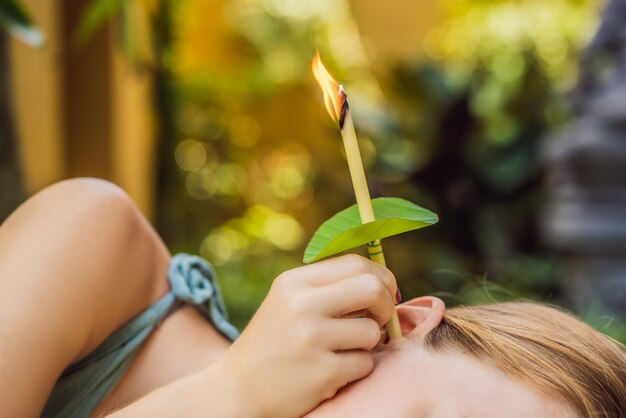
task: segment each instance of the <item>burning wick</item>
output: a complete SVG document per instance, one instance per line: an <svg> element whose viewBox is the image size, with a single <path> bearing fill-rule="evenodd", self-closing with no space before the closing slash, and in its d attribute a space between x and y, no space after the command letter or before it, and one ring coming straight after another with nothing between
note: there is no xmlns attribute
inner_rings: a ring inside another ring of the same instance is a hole
<svg viewBox="0 0 626 418"><path fill-rule="evenodd" d="M345 90L332 76L324 66L317 52L312 63L312 70L315 77L322 90L326 109L333 120L338 123L343 140L350 173L362 224L375 221L375 217L356 135L353 121ZM370 259L386 267L383 250L380 240L368 243L368 251ZM397 313L395 310L389 322L385 325L389 338L402 337L402 333Z"/></svg>

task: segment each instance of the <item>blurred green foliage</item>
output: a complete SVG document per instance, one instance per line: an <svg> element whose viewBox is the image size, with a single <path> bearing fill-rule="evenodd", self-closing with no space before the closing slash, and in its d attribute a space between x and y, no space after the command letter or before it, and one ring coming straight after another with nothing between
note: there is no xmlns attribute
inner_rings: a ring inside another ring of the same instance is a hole
<svg viewBox="0 0 626 418"><path fill-rule="evenodd" d="M244 325L263 298L275 276L300 264L305 243L322 221L355 202L337 130L328 119L310 73L310 61L316 47L348 90L373 194L406 198L439 213L441 220L436 227L383 241L389 264L399 281L406 298L428 293L444 296L450 304L498 300L521 296L559 302L556 259L541 243L540 226L542 195L541 142L546 132L559 126L568 116L561 97L576 81L576 58L597 25L597 3L591 0L517 1L443 0L446 16L415 49L425 52L418 62L400 62L376 81L347 1L234 0L218 5L189 1L172 4L171 40L160 52L160 63L169 71L172 129L164 147L171 175L161 177L160 229L173 251L198 252L215 264L235 323Z"/></svg>

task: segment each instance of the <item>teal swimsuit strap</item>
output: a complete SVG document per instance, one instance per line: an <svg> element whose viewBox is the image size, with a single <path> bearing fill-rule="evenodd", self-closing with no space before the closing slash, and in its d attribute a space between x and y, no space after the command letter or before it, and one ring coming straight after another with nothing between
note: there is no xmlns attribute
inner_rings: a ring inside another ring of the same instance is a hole
<svg viewBox="0 0 626 418"><path fill-rule="evenodd" d="M171 262L168 275L173 294L180 300L197 307L200 312L212 323L219 332L232 342L239 336L239 331L229 322L227 313L218 284L215 280L215 273L211 265L202 258L182 253L174 256Z"/></svg>
<svg viewBox="0 0 626 418"><path fill-rule="evenodd" d="M173 257L170 264L168 275L171 291L110 336L90 354L67 368L57 382L43 410L42 417L68 418L73 417L87 417L120 380L143 344L154 330L176 306L180 302L194 306L225 337L234 342L240 333L228 320L226 311L212 267L202 258L185 254L178 254Z"/></svg>

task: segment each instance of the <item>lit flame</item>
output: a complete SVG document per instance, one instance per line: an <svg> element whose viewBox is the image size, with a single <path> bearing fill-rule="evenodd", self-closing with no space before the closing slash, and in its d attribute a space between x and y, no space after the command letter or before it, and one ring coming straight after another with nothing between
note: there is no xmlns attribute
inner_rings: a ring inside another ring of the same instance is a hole
<svg viewBox="0 0 626 418"><path fill-rule="evenodd" d="M319 52L317 52L312 62L312 71L319 85L322 90L326 109L335 122L340 122L342 117L342 110L346 97L344 90L332 76L323 64L320 57Z"/></svg>

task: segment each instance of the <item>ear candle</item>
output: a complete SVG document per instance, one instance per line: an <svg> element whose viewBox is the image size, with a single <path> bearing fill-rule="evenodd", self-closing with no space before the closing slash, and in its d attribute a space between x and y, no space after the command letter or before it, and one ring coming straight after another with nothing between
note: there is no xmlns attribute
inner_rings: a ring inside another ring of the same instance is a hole
<svg viewBox="0 0 626 418"><path fill-rule="evenodd" d="M322 89L327 109L332 118L338 123L343 141L360 217L362 223L375 222L375 217L356 135L353 121L346 93L342 86L337 83L323 65L318 53L313 60L313 72ZM382 245L380 239L368 244L368 251L370 259L386 267ZM389 322L385 325L389 338L394 338L402 336L398 315L395 309Z"/></svg>

